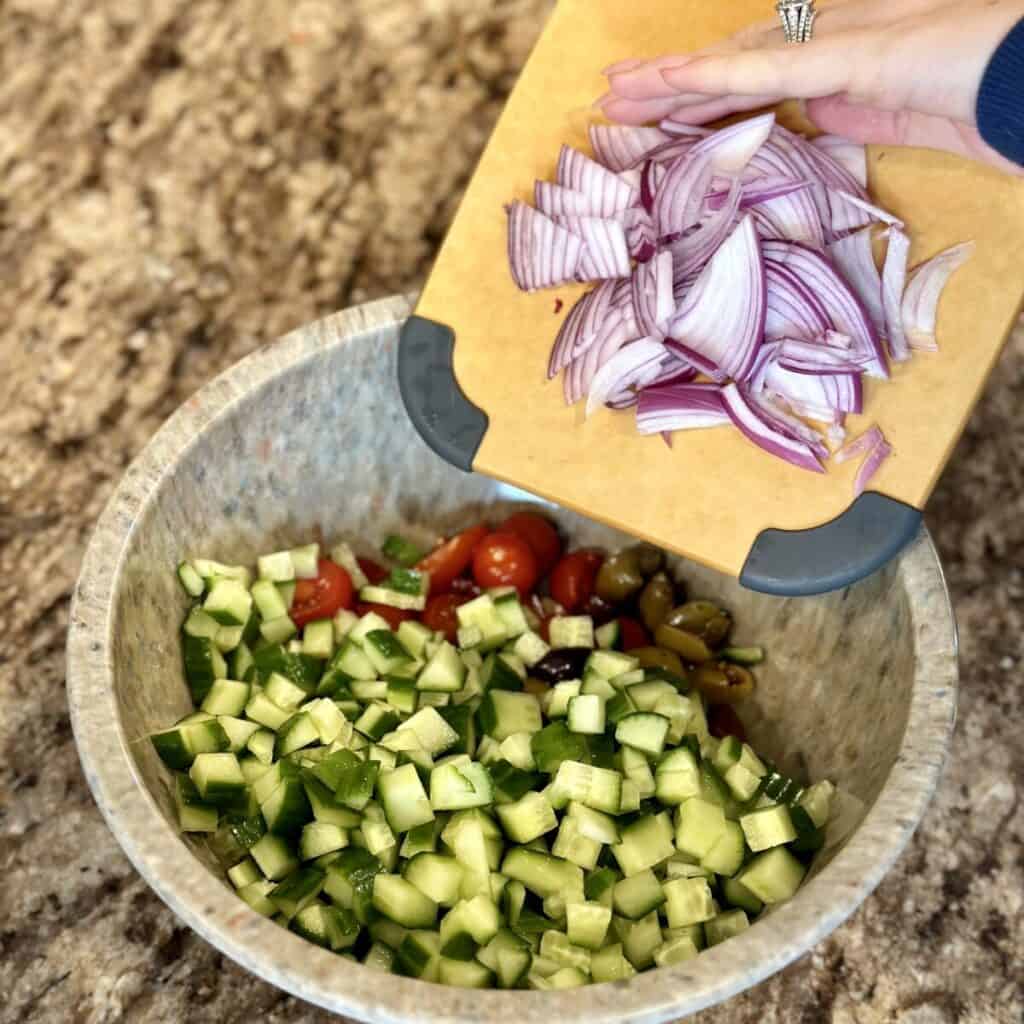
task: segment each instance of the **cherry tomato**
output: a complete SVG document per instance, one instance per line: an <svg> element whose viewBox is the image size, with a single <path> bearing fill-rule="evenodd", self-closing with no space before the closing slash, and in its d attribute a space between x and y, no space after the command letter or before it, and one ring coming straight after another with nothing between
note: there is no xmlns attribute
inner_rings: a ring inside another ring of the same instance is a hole
<svg viewBox="0 0 1024 1024"><path fill-rule="evenodd" d="M621 650L628 652L633 649L650 646L652 642L649 634L643 625L635 619L621 616L618 620L620 627Z"/></svg>
<svg viewBox="0 0 1024 1024"><path fill-rule="evenodd" d="M318 563L318 574L315 578L298 580L289 614L296 626L301 627L314 620L333 617L340 608L351 608L354 602L354 589L349 573L329 559L320 559Z"/></svg>
<svg viewBox="0 0 1024 1024"><path fill-rule="evenodd" d="M357 562L367 579L370 585L376 585L388 577L389 573L387 569L371 559L359 557Z"/></svg>
<svg viewBox="0 0 1024 1024"><path fill-rule="evenodd" d="M582 550L563 557L554 568L550 578L549 584L552 597L565 608L568 613L572 614L580 610L592 596L597 573L603 561L603 556L598 552Z"/></svg>
<svg viewBox="0 0 1024 1024"><path fill-rule="evenodd" d="M562 549L562 544L555 526L547 519L535 513L529 512L521 512L511 516L497 528L502 533L512 533L520 537L530 546L536 558L539 576L543 577L548 574L560 557Z"/></svg>
<svg viewBox="0 0 1024 1024"><path fill-rule="evenodd" d="M523 597L534 587L538 579L537 559L528 543L516 534L496 532L485 538L478 546L473 557L473 576L480 587L515 586Z"/></svg>
<svg viewBox="0 0 1024 1024"><path fill-rule="evenodd" d="M465 572L471 564L476 548L489 532L487 527L481 524L467 529L439 546L417 564L416 568L431 574L430 589L432 593L442 593L450 588L454 580Z"/></svg>
<svg viewBox="0 0 1024 1024"><path fill-rule="evenodd" d="M456 613L456 608L470 600L469 596L453 593L433 595L428 601L422 617L423 624L433 630L438 630L444 632L449 642L455 643L457 638L458 621Z"/></svg>
<svg viewBox="0 0 1024 1024"><path fill-rule="evenodd" d="M707 716L709 730L712 736L720 739L730 735L736 736L742 742L746 742L746 734L744 726L733 708L726 704L716 704L709 706Z"/></svg>
<svg viewBox="0 0 1024 1024"><path fill-rule="evenodd" d="M414 619L418 616L415 611L402 610L386 605L371 603L359 602L356 608L357 613L361 616L373 611L387 621L390 628L395 631L403 621Z"/></svg>

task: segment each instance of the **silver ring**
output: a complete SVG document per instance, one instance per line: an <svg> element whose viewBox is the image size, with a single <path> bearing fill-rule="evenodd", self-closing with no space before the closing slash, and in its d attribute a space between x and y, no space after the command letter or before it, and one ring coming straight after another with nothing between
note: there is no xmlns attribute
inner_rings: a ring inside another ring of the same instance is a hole
<svg viewBox="0 0 1024 1024"><path fill-rule="evenodd" d="M812 39L813 31L813 24L817 14L814 5L814 0L777 0L776 9L782 22L786 43L803 43L808 42Z"/></svg>

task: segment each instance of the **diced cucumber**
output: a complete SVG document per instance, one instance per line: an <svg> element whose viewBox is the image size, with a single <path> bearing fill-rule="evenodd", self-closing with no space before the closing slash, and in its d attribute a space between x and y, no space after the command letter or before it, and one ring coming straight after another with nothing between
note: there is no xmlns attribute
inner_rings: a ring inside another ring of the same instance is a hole
<svg viewBox="0 0 1024 1024"><path fill-rule="evenodd" d="M172 729L152 734L150 738L157 753L168 767L174 770L187 771L198 754L223 752L230 750L231 742L222 725L215 719L211 718L207 720L182 723Z"/></svg>
<svg viewBox="0 0 1024 1024"><path fill-rule="evenodd" d="M774 904L788 899L796 892L807 870L784 846L778 846L758 855L747 865L737 877L738 881L758 899L767 904Z"/></svg>
<svg viewBox="0 0 1024 1024"><path fill-rule="evenodd" d="M261 881L263 877L262 873L256 863L249 857L227 870L228 879L236 889L240 889L255 882Z"/></svg>
<svg viewBox="0 0 1024 1024"><path fill-rule="evenodd" d="M377 789L381 803L391 829L395 832L402 832L434 820L434 811L415 767L411 764L406 764L392 771L380 774L377 780Z"/></svg>
<svg viewBox="0 0 1024 1024"><path fill-rule="evenodd" d="M454 646L445 640L432 654L417 678L416 685L419 690L437 692L455 692L461 689L465 681L467 670L465 664Z"/></svg>
<svg viewBox="0 0 1024 1024"><path fill-rule="evenodd" d="M423 749L433 756L437 756L451 749L458 743L459 735L448 723L437 710L431 707L423 707L399 726L399 730L410 730L416 737Z"/></svg>
<svg viewBox="0 0 1024 1024"><path fill-rule="evenodd" d="M464 763L451 763L435 766L430 775L430 802L435 811L457 810L490 805L494 798L494 788L488 768L476 762L468 761Z"/></svg>
<svg viewBox="0 0 1024 1024"><path fill-rule="evenodd" d="M176 775L173 795L180 829L184 832L214 832L218 829L219 816L217 807L204 801L196 786L187 774Z"/></svg>
<svg viewBox="0 0 1024 1024"><path fill-rule="evenodd" d="M281 617L262 622L260 626L260 634L268 644L280 644L294 635L298 631L290 616L286 615Z"/></svg>
<svg viewBox="0 0 1024 1024"><path fill-rule="evenodd" d="M502 874L520 882L530 891L543 898L561 893L568 895L583 892L583 872L578 866L550 855L519 847L508 851L501 865Z"/></svg>
<svg viewBox="0 0 1024 1024"><path fill-rule="evenodd" d="M601 844L581 834L576 819L566 816L562 820L551 848L551 853L572 863L587 871L595 869L601 852Z"/></svg>
<svg viewBox="0 0 1024 1024"><path fill-rule="evenodd" d="M257 723L234 717L221 715L217 720L223 729L229 740L229 748L230 752L237 754L245 749L251 739L260 729Z"/></svg>
<svg viewBox="0 0 1024 1024"><path fill-rule="evenodd" d="M595 672L603 678L610 680L637 669L639 662L635 656L620 653L608 650L595 650L588 658L584 670Z"/></svg>
<svg viewBox="0 0 1024 1024"><path fill-rule="evenodd" d="M407 862L403 873L404 878L435 903L441 906L453 907L458 903L465 870L454 857L422 852Z"/></svg>
<svg viewBox="0 0 1024 1024"><path fill-rule="evenodd" d="M369 582L358 563L356 556L348 544L342 542L332 548L330 554L332 560L347 572L354 587L359 590Z"/></svg>
<svg viewBox="0 0 1024 1024"><path fill-rule="evenodd" d="M517 801L497 806L496 810L505 832L513 842L526 843L557 828L558 822L553 809L540 793L528 792Z"/></svg>
<svg viewBox="0 0 1024 1024"><path fill-rule="evenodd" d="M723 809L718 805L697 797L688 799L679 807L677 819L676 846L680 852L699 860L708 854L725 832L726 819Z"/></svg>
<svg viewBox="0 0 1024 1024"><path fill-rule="evenodd" d="M743 830L737 822L727 820L722 833L710 849L701 859L701 866L716 873L727 877L736 873L742 865L746 854Z"/></svg>
<svg viewBox="0 0 1024 1024"><path fill-rule="evenodd" d="M203 604L203 611L223 626L244 626L249 618L253 601L253 597L242 583L236 580L220 577L212 586Z"/></svg>
<svg viewBox="0 0 1024 1024"><path fill-rule="evenodd" d="M374 941L364 956L362 963L368 968L390 974L394 963L395 951L383 943Z"/></svg>
<svg viewBox="0 0 1024 1024"><path fill-rule="evenodd" d="M637 921L633 922L619 917L613 918L613 924L617 929L625 957L636 970L642 970L654 964L654 952L662 943L663 939L657 910Z"/></svg>
<svg viewBox="0 0 1024 1024"><path fill-rule="evenodd" d="M788 808L782 804L744 814L739 820L747 843L751 851L755 853L790 842L798 837Z"/></svg>
<svg viewBox="0 0 1024 1024"><path fill-rule="evenodd" d="M642 816L621 830L621 841L611 849L624 875L628 877L654 867L675 853L672 826L667 813Z"/></svg>
<svg viewBox="0 0 1024 1024"><path fill-rule="evenodd" d="M493 987L494 975L491 970L479 962L458 960L442 957L439 962L438 975L438 981L442 984L465 988L486 989Z"/></svg>
<svg viewBox="0 0 1024 1024"><path fill-rule="evenodd" d="M593 809L610 814L619 814L622 778L619 772L576 761L564 760L560 765L552 785L552 796L556 807L567 805L571 801L577 801Z"/></svg>
<svg viewBox="0 0 1024 1024"><path fill-rule="evenodd" d="M599 951L593 954L591 960L591 977L594 982L599 983L622 980L632 976L637 972L623 954L623 947L621 943L614 943L605 946Z"/></svg>
<svg viewBox="0 0 1024 1024"><path fill-rule="evenodd" d="M183 632L181 639L184 671L195 705L200 705L205 698L215 679L227 677L227 664L212 638L193 636Z"/></svg>
<svg viewBox="0 0 1024 1024"><path fill-rule="evenodd" d="M749 800L757 790L761 779L767 772L767 768L747 744L742 744L740 758L724 773L724 780L735 797L742 801Z"/></svg>
<svg viewBox="0 0 1024 1024"><path fill-rule="evenodd" d="M455 609L460 628L475 626L482 632L481 650L488 650L499 646L509 638L505 620L498 611L490 595L483 594Z"/></svg>
<svg viewBox="0 0 1024 1024"><path fill-rule="evenodd" d="M324 892L334 903L343 908L352 910L360 924L368 924L375 915L372 904L373 878L383 870L380 861L366 850L351 846L340 852L338 857L326 870Z"/></svg>
<svg viewBox="0 0 1024 1024"><path fill-rule="evenodd" d="M604 699L596 694L583 694L570 698L568 705L567 724L570 731L587 735L598 735L604 733L605 723L605 704Z"/></svg>
<svg viewBox="0 0 1024 1024"><path fill-rule="evenodd" d="M549 623L550 646L555 649L566 648L594 648L594 631L592 617L585 616L562 616L552 618Z"/></svg>
<svg viewBox="0 0 1024 1024"><path fill-rule="evenodd" d="M502 928L492 940L480 949L477 954L478 961L496 973L499 988L510 989L517 987L524 979L528 971L532 957L529 945L520 937L510 930Z"/></svg>
<svg viewBox="0 0 1024 1024"><path fill-rule="evenodd" d="M501 690L490 690L485 696L477 713L481 729L486 733L499 742L516 733L536 733L541 730L543 723L540 706L536 697L530 693Z"/></svg>
<svg viewBox="0 0 1024 1024"><path fill-rule="evenodd" d="M648 712L653 710L661 700L667 697L679 697L678 693L672 685L662 680L651 680L631 685L628 689L629 694L640 711ZM664 717L671 718L670 714Z"/></svg>
<svg viewBox="0 0 1024 1024"><path fill-rule="evenodd" d="M323 870L308 865L291 873L280 882L269 894L269 898L283 916L290 920L315 901L323 886L325 876Z"/></svg>
<svg viewBox="0 0 1024 1024"><path fill-rule="evenodd" d="M513 647L513 651L527 667L532 667L542 660L550 651L549 645L537 634L532 631L524 631L517 638Z"/></svg>
<svg viewBox="0 0 1024 1024"><path fill-rule="evenodd" d="M402 645L395 634L388 629L370 631L362 639L362 648L379 674L383 675L394 672L413 660L412 656Z"/></svg>
<svg viewBox="0 0 1024 1024"><path fill-rule="evenodd" d="M700 952L690 935L683 935L678 937L664 941L653 952L654 963L659 967L669 966L696 957Z"/></svg>
<svg viewBox="0 0 1024 1024"><path fill-rule="evenodd" d="M384 605L402 610L422 611L426 605L426 588L416 593L412 593L397 589L393 584L394 574L382 585L377 586L369 585L362 587L359 592L360 600L366 603Z"/></svg>
<svg viewBox="0 0 1024 1024"><path fill-rule="evenodd" d="M246 793L246 782L235 754L228 752L222 753L203 753L197 755L189 771L189 775L196 788L202 801L223 808L236 806Z"/></svg>
<svg viewBox="0 0 1024 1024"><path fill-rule="evenodd" d="M580 692L584 695L598 695L606 702L617 697L619 693L609 680L592 671L588 670L584 675Z"/></svg>
<svg viewBox="0 0 1024 1024"><path fill-rule="evenodd" d="M749 921L745 912L741 908L721 913L705 923L704 928L707 943L709 947L717 944L740 933L749 927Z"/></svg>
<svg viewBox="0 0 1024 1024"><path fill-rule="evenodd" d="M302 782L298 777L284 779L268 797L260 802L260 810L269 831L277 835L292 836L298 834L313 817L313 812Z"/></svg>
<svg viewBox="0 0 1024 1024"><path fill-rule="evenodd" d="M750 646L746 647L725 647L719 653L723 660L746 666L751 666L761 663L764 659L764 649L759 646Z"/></svg>
<svg viewBox="0 0 1024 1024"><path fill-rule="evenodd" d="M398 714L386 704L375 702L366 706L358 719L354 722L354 728L371 740L378 740L397 726L399 721Z"/></svg>
<svg viewBox="0 0 1024 1024"><path fill-rule="evenodd" d="M227 679L217 679L213 683L201 706L203 711L216 716L237 716L243 713L249 698L250 692L250 684Z"/></svg>
<svg viewBox="0 0 1024 1024"><path fill-rule="evenodd" d="M679 928L709 920L715 916L716 910L711 891L705 878L673 878L664 883L663 888L666 899L666 915L670 927Z"/></svg>
<svg viewBox="0 0 1024 1024"><path fill-rule="evenodd" d="M347 831L337 825L319 821L314 821L305 825L302 832L299 849L302 860L308 861L347 847L349 842Z"/></svg>
<svg viewBox="0 0 1024 1024"><path fill-rule="evenodd" d="M758 914L763 908L763 902L759 899L735 877L722 879L722 894L725 901L731 906L743 909L750 914Z"/></svg>
<svg viewBox="0 0 1024 1024"><path fill-rule="evenodd" d="M598 648L606 650L610 650L619 646L621 638L621 627L618 619L614 619L595 629L595 638Z"/></svg>
<svg viewBox="0 0 1024 1024"><path fill-rule="evenodd" d="M280 618L287 615L289 610L275 584L268 580L262 579L253 584L252 591L252 598L263 622Z"/></svg>
<svg viewBox="0 0 1024 1024"><path fill-rule="evenodd" d="M288 843L282 837L267 833L250 850L250 854L266 878L272 881L279 881L299 868L299 862Z"/></svg>
<svg viewBox="0 0 1024 1024"><path fill-rule="evenodd" d="M648 869L621 880L613 888L613 906L616 914L631 920L639 920L660 907L667 901L663 887L652 871Z"/></svg>
<svg viewBox="0 0 1024 1024"><path fill-rule="evenodd" d="M318 566L319 556L319 546L316 542L299 547L293 548L289 553L294 572L295 579L311 579L317 577L319 570Z"/></svg>
<svg viewBox="0 0 1024 1024"><path fill-rule="evenodd" d="M275 757L279 759L303 748L320 742L320 736L316 725L309 714L304 711L293 715L278 728L275 747Z"/></svg>
<svg viewBox="0 0 1024 1024"><path fill-rule="evenodd" d="M331 659L334 649L334 625L331 619L323 619L310 622L303 628L302 652L308 656L323 660Z"/></svg>
<svg viewBox="0 0 1024 1024"><path fill-rule="evenodd" d="M799 806L804 809L817 828L824 828L829 819L832 801L835 794L835 786L827 780L823 780L807 788L798 800Z"/></svg>
<svg viewBox="0 0 1024 1024"><path fill-rule="evenodd" d="M658 764L655 774L655 795L662 804L676 806L693 797L698 797L702 789L697 758L688 747L678 747L663 755Z"/></svg>
<svg viewBox="0 0 1024 1024"><path fill-rule="evenodd" d="M567 717L569 703L571 699L579 695L581 690L581 680L567 680L556 683L545 695L545 713L550 719Z"/></svg>
<svg viewBox="0 0 1024 1024"><path fill-rule="evenodd" d="M658 714L638 712L621 718L617 723L615 737L618 742L656 757L662 753L670 724L670 720Z"/></svg>
<svg viewBox="0 0 1024 1024"><path fill-rule="evenodd" d="M437 914L438 904L423 893L413 884L400 876L380 873L374 876L372 901L375 908L391 920L408 928L429 928L434 925Z"/></svg>

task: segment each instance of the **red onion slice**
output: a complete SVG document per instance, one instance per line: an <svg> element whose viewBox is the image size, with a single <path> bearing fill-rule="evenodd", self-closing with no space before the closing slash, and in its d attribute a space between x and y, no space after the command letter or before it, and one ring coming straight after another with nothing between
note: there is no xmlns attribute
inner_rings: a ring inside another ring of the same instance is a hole
<svg viewBox="0 0 1024 1024"><path fill-rule="evenodd" d="M703 138L692 150L692 156L707 157L714 172L731 176L741 174L769 137L775 125L775 114L769 113L740 121Z"/></svg>
<svg viewBox="0 0 1024 1024"><path fill-rule="evenodd" d="M882 294L885 317L886 331L891 359L896 362L906 361L912 355L903 326L901 314L901 304L905 286L910 243L908 236L894 226L889 232L888 246L882 276Z"/></svg>
<svg viewBox="0 0 1024 1024"><path fill-rule="evenodd" d="M547 217L521 202L515 201L508 208L508 250L510 267L514 281L521 290L530 291L567 283L575 279L579 268L583 246L583 242Z"/></svg>
<svg viewBox="0 0 1024 1024"><path fill-rule="evenodd" d="M810 408L828 411L828 419L832 418L832 412L857 413L863 410L863 388L860 374L847 372L795 371L776 361L768 365L762 377L765 389L781 395L794 408Z"/></svg>
<svg viewBox="0 0 1024 1024"><path fill-rule="evenodd" d="M935 334L938 304L944 288L952 274L970 258L975 248L975 242L967 242L949 248L916 268L912 273L902 300L901 317L908 341L912 348L931 350L937 349Z"/></svg>
<svg viewBox="0 0 1024 1024"><path fill-rule="evenodd" d="M673 287L673 258L671 252L664 250L649 262L638 267L633 274L631 288L632 303L638 326L645 335L663 340L667 323L675 310Z"/></svg>
<svg viewBox="0 0 1024 1024"><path fill-rule="evenodd" d="M880 442L885 440L883 433L877 425L873 425L866 431L848 442L833 455L835 462L839 464L867 453Z"/></svg>
<svg viewBox="0 0 1024 1024"><path fill-rule="evenodd" d="M594 124L589 127L589 138L597 160L611 171L620 172L634 168L643 162L651 151L672 140L672 136L657 127L609 125Z"/></svg>
<svg viewBox="0 0 1024 1024"><path fill-rule="evenodd" d="M609 206L615 211L626 209L634 203L637 197L635 189L613 172L602 166L583 153L569 146L563 146L560 153L556 174L556 183L566 188L583 193L596 199L600 198L604 206Z"/></svg>
<svg viewBox="0 0 1024 1024"><path fill-rule="evenodd" d="M769 422L765 415L751 403L736 384L732 383L722 389L722 397L727 413L740 431L753 443L773 455L803 469L821 473L825 471L816 455L805 442L792 438Z"/></svg>
<svg viewBox="0 0 1024 1024"><path fill-rule="evenodd" d="M830 454L822 434L785 410L783 404L766 395L755 395L748 391L744 394L752 407L756 409L768 423L780 432L795 440L805 443L819 460L825 461Z"/></svg>
<svg viewBox="0 0 1024 1024"><path fill-rule="evenodd" d="M674 259L674 280L676 289L686 287L700 273L725 239L734 230L741 197L741 183L736 179L724 204L695 231L681 238L669 246Z"/></svg>
<svg viewBox="0 0 1024 1024"><path fill-rule="evenodd" d="M828 247L828 252L839 270L865 306L876 329L881 332L886 324L882 300L882 281L873 256L872 229L870 225L858 231L833 241Z"/></svg>
<svg viewBox="0 0 1024 1024"><path fill-rule="evenodd" d="M873 376L888 378L889 374L884 346L864 306L823 255L798 243L775 241L767 241L762 244L766 260L773 260L791 271L819 300L831 322L828 326L850 336L858 357L863 357L866 372Z"/></svg>
<svg viewBox="0 0 1024 1024"><path fill-rule="evenodd" d="M893 448L883 437L871 448L857 472L854 483L854 494L859 497L864 491L883 463L892 454Z"/></svg>
<svg viewBox="0 0 1024 1024"><path fill-rule="evenodd" d="M692 138L695 142L712 134L714 130L678 121L670 117L661 121L659 125L660 130L671 136L686 138Z"/></svg>
<svg viewBox="0 0 1024 1024"><path fill-rule="evenodd" d="M842 190L830 190L830 196L844 204L854 207L860 211L871 220L878 221L902 229L904 225L901 220L878 206L873 204L861 197Z"/></svg>
<svg viewBox="0 0 1024 1024"><path fill-rule="evenodd" d="M654 198L652 217L658 236L662 238L679 235L699 222L705 195L713 173L709 160L706 156L691 154L671 165Z"/></svg>
<svg viewBox="0 0 1024 1024"><path fill-rule="evenodd" d="M866 194L867 184L867 152L865 146L836 135L826 134L812 139L810 144L824 152L836 163L845 169Z"/></svg>
<svg viewBox="0 0 1024 1024"><path fill-rule="evenodd" d="M616 220L601 218L562 216L556 222L584 241L584 247L577 278L582 281L591 281L629 277L631 273L631 265L625 232L622 223Z"/></svg>
<svg viewBox="0 0 1024 1024"><path fill-rule="evenodd" d="M810 340L821 336L833 327L827 312L813 291L809 290L801 280L782 264L770 259L765 259L766 287L767 291L765 333L768 339L795 337Z"/></svg>
<svg viewBox="0 0 1024 1024"><path fill-rule="evenodd" d="M539 211L549 216L566 216L611 218L622 214L627 207L617 205L612 195L594 196L576 191L548 182L539 181L535 183L534 196L535 205Z"/></svg>
<svg viewBox="0 0 1024 1024"><path fill-rule="evenodd" d="M632 386L648 372L652 371L656 374L666 353L663 345L654 339L641 338L625 346L600 367L593 377L589 387L585 412L587 418L604 404L609 396Z"/></svg>
<svg viewBox="0 0 1024 1024"><path fill-rule="evenodd" d="M677 384L667 386L647 387L640 393L637 409L637 428L641 434L651 434L666 431L707 428L727 424L731 422L722 400L721 390L717 385L701 384Z"/></svg>
<svg viewBox="0 0 1024 1024"><path fill-rule="evenodd" d="M560 328L550 355L547 371L547 379L552 379L573 359L573 351L577 344L588 304L591 300L594 293L590 292L583 296L576 302Z"/></svg>
<svg viewBox="0 0 1024 1024"><path fill-rule="evenodd" d="M824 248L825 241L824 229L809 189L794 189L784 194L771 197L750 206L761 236L766 239L781 239L802 242L816 249Z"/></svg>
<svg viewBox="0 0 1024 1024"><path fill-rule="evenodd" d="M747 215L719 247L687 294L669 326L668 334L690 350L699 354L726 376L741 380L745 378L751 367L764 334L766 300L764 264L760 245L752 219Z"/></svg>

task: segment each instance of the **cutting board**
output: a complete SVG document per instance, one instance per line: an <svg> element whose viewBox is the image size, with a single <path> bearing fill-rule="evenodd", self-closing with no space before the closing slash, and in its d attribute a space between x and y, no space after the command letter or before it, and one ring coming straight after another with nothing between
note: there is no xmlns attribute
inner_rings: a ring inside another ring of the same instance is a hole
<svg viewBox="0 0 1024 1024"><path fill-rule="evenodd" d="M948 284L939 309L938 353L922 353L894 368L892 381L865 380L865 413L849 420L851 436L877 421L895 449L864 495L853 501L854 460L815 475L771 457L728 428L678 432L671 449L658 438L638 435L633 412L602 411L584 421L582 405L566 407L560 380L545 380L547 359L558 328L585 287L573 285L527 295L514 286L507 264L505 203L515 198L531 201L534 179L553 179L559 148L565 142L590 153L586 126L600 116L590 106L606 85L600 70L618 59L684 52L709 44L773 13L770 0L630 0L560 0L495 129L400 344L398 376L407 410L426 441L452 464L497 478L740 578L753 589L782 594L810 594L838 588L870 573L891 558L920 528L920 513L950 455L1020 309L1024 295L1024 182L956 157L920 150L873 147L869 152L869 190L877 202L905 220L913 242L911 266L955 243L975 239L976 253ZM800 129L799 115L783 106L781 122Z"/></svg>

